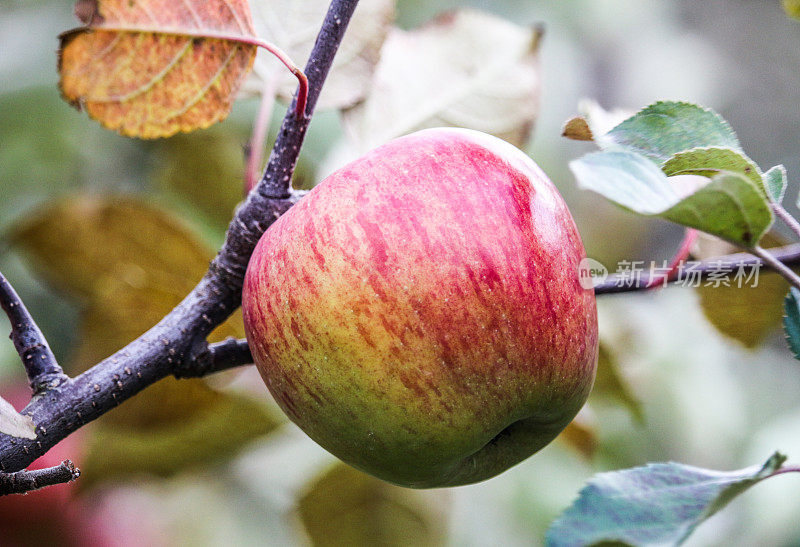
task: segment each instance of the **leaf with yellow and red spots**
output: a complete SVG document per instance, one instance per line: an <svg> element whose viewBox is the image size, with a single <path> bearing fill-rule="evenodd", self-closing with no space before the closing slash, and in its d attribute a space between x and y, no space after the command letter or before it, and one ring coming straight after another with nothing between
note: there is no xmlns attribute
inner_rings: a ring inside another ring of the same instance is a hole
<svg viewBox="0 0 800 547"><path fill-rule="evenodd" d="M78 0L76 14L86 26L62 33L59 54L60 88L65 99L107 127L127 136L146 138L166 137L181 131L185 132L207 127L227 116L237 91L252 67L258 46L270 47L256 38L247 0Z"/></svg>

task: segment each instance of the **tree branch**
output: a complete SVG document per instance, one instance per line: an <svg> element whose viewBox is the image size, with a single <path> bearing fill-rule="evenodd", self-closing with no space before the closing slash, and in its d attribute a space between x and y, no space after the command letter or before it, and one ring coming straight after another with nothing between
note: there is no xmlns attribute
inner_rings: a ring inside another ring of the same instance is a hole
<svg viewBox="0 0 800 547"><path fill-rule="evenodd" d="M11 326L11 332L10 336L25 368L31 386L35 394L59 385L68 379L57 362L43 334L11 285L5 277L0 272L0 305L7 315Z"/></svg>
<svg viewBox="0 0 800 547"><path fill-rule="evenodd" d="M333 0L306 67L309 85L306 115L298 116L295 110L295 100L289 107L261 182L237 210L228 230L224 245L211 264L205 276L185 299L156 325L124 348L74 379L68 379L42 396L34 398L23 412L31 417L36 425L37 438L32 440L15 438L0 433L0 472L8 473L21 470L69 434L98 417L148 386L169 375L190 376L194 367L206 362L205 354L231 355L230 346L212 350L206 341L208 334L240 306L242 285L247 264L257 241L265 230L301 197L301 193L291 191L291 178L313 110L334 57L358 0Z"/></svg>
<svg viewBox="0 0 800 547"><path fill-rule="evenodd" d="M208 345L206 350L198 354L191 366L185 367L175 373L176 377L181 378L200 377L232 368L253 363L253 358L247 340L229 338L222 342Z"/></svg>
<svg viewBox="0 0 800 547"><path fill-rule="evenodd" d="M0 434L0 481L33 479L27 483L42 486L58 477L65 477L64 471L19 472L65 437L155 382L169 375L181 377L200 376L252 360L244 341L230 341L209 345L206 340L208 334L240 306L242 285L247 265L254 248L263 232L303 195L291 190L291 177L320 91L358 0L333 0L328 11L305 70L309 83L306 113L300 116L295 109L296 100L290 105L261 181L237 210L227 232L225 242L203 278L181 303L152 328L127 346L74 379L67 379L34 398L23 412L31 417L36 425L37 439L22 439ZM647 282L646 278L633 287L614 287L613 276L595 290L601 294L645 289ZM800 246L771 251L779 259L800 263ZM762 262L756 257L744 254L726 257L729 262L754 267ZM791 251L791 256L781 255L781 251Z"/></svg>
<svg viewBox="0 0 800 547"><path fill-rule="evenodd" d="M49 468L14 472L12 473L0 473L0 495L15 494L20 494L25 493L48 486L70 482L76 480L80 475L80 470L76 468L70 460L64 460L60 465Z"/></svg>

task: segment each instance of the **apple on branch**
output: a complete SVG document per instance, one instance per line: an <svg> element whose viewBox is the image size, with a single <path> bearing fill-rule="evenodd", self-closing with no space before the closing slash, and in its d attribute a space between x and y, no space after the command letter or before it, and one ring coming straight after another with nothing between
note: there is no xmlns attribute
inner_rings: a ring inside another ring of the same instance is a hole
<svg viewBox="0 0 800 547"><path fill-rule="evenodd" d="M585 252L573 219L556 188L532 160L510 144L485 134L463 129L429 129L391 141L332 174L266 231L251 257L242 294L245 326L254 359L269 390L289 417L316 442L352 466L395 484L418 488L462 485L490 478L532 455L553 440L582 407L593 385L598 349L595 292L580 285L578 271Z"/></svg>

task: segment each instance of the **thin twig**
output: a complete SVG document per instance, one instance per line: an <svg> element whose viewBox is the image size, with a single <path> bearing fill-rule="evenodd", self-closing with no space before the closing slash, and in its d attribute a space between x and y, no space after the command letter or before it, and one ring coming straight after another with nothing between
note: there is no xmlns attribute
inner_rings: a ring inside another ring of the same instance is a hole
<svg viewBox="0 0 800 547"><path fill-rule="evenodd" d="M772 202L772 208L776 215L800 238L800 224L781 204L776 202Z"/></svg>
<svg viewBox="0 0 800 547"><path fill-rule="evenodd" d="M713 273L717 273L721 271L732 272L740 269L744 271L759 268L774 270L775 268L758 257L748 253L737 253L706 260L701 262L693 263L691 268L680 269L670 282L677 283L688 280L698 281L706 278ZM612 274L594 288L597 295L635 292L645 290L650 282L649 274L644 273L640 276L632 277L628 274ZM800 264L800 244L793 244L782 247L770 249L771 256L784 265L795 265Z"/></svg>
<svg viewBox="0 0 800 547"><path fill-rule="evenodd" d="M15 494L22 494L48 486L66 483L76 480L81 474L80 470L69 460L64 460L60 465L53 467L42 469L20 471L11 473L0 473L0 495Z"/></svg>
<svg viewBox="0 0 800 547"><path fill-rule="evenodd" d="M774 476L789 473L800 473L800 465L796 464L785 464L779 469L773 472L772 476Z"/></svg>
<svg viewBox="0 0 800 547"><path fill-rule="evenodd" d="M768 251L757 245L752 248L753 253L764 261L764 263L770 267L782 276L794 286L800 290L800 277L796 274L782 262L776 258Z"/></svg>
<svg viewBox="0 0 800 547"><path fill-rule="evenodd" d="M10 336L25 368L31 386L35 394L51 388L56 387L68 379L59 365L44 336L16 292L6 278L0 272L0 304L8 317L11 325L11 332Z"/></svg>
<svg viewBox="0 0 800 547"><path fill-rule="evenodd" d="M251 191L257 183L264 155L264 146L269 127L277 89L277 75L273 74L266 78L261 93L261 100L258 113L255 121L250 141L248 145L248 152L246 160L245 185L245 195Z"/></svg>

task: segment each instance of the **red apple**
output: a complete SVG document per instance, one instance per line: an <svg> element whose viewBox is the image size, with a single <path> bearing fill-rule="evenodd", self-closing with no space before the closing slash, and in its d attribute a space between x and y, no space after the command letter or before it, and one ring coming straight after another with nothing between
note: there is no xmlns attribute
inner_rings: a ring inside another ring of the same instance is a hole
<svg viewBox="0 0 800 547"><path fill-rule="evenodd" d="M555 187L533 161L516 148L494 137L464 129L430 129L394 140L332 174L266 231L255 249L246 274L243 297L245 327L256 364L271 393L290 418L318 443L350 465L393 483L417 488L468 484L494 476L546 446L569 423L587 399L594 377L599 345L594 290L580 287L578 269L585 252L571 215Z"/></svg>

